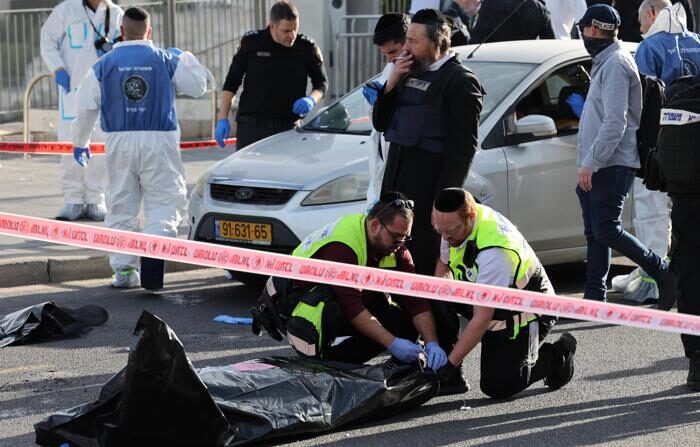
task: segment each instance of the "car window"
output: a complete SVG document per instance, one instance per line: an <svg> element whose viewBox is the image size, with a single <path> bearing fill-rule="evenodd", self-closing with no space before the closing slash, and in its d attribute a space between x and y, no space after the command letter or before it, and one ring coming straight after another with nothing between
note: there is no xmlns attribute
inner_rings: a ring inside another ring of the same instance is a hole
<svg viewBox="0 0 700 447"><path fill-rule="evenodd" d="M533 71L536 65L523 63L475 61L463 60L463 64L468 68L474 72L482 84L486 93L483 100L483 107L480 118L483 122L490 114L513 89L529 74Z"/></svg>

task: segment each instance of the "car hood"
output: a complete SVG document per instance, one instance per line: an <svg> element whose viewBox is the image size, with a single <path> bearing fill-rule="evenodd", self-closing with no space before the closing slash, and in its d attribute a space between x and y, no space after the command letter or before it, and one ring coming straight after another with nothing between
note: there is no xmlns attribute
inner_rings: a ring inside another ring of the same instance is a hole
<svg viewBox="0 0 700 447"><path fill-rule="evenodd" d="M252 186L266 185L299 190L313 190L327 182L344 175L368 172L368 150L372 141L369 136L342 134L308 132L295 130L291 130L273 136L249 146L235 153L218 163L210 172L212 181Z"/></svg>

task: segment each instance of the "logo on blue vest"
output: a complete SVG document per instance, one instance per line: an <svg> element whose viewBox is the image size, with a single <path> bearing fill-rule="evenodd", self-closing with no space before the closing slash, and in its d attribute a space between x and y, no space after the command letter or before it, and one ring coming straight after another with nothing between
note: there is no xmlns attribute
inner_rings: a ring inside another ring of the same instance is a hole
<svg viewBox="0 0 700 447"><path fill-rule="evenodd" d="M138 76L130 76L124 84L124 93L127 98L132 101L138 102L144 99L147 94L148 90L148 86L146 82L142 77Z"/></svg>

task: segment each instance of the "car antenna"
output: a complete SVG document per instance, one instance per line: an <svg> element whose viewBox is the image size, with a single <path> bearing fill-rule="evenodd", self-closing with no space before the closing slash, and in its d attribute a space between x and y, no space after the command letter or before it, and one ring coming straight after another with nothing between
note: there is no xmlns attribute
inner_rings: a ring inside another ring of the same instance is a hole
<svg viewBox="0 0 700 447"><path fill-rule="evenodd" d="M492 30L472 52L468 55L466 59L470 59L479 48L485 43L487 43L488 39L494 35L513 15L519 11L519 9L529 0L524 0L503 20L502 20L500 24Z"/></svg>

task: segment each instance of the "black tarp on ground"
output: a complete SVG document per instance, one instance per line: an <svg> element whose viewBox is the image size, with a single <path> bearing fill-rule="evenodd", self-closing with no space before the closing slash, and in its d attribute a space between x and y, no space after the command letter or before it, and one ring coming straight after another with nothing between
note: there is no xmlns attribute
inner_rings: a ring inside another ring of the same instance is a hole
<svg viewBox="0 0 700 447"><path fill-rule="evenodd" d="M35 425L36 443L43 446L57 446L67 441L75 447L145 446L234 446L286 436L330 431L359 418L373 418L420 405L438 393L438 384L434 374L426 374L409 366L388 364L369 366L360 366L314 361L297 358L271 357L225 366L194 369L176 335L166 324L151 314L143 312L135 331L138 338L130 353L127 366L104 385L97 401L58 413Z"/></svg>
<svg viewBox="0 0 700 447"><path fill-rule="evenodd" d="M101 325L108 320L108 314L105 309L94 305L87 305L76 308L60 307L52 302L43 302L0 317L0 348L13 344L27 343L76 335L82 332L91 326Z"/></svg>

